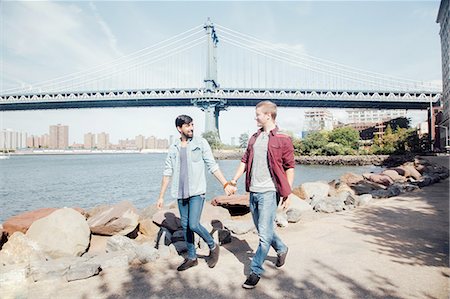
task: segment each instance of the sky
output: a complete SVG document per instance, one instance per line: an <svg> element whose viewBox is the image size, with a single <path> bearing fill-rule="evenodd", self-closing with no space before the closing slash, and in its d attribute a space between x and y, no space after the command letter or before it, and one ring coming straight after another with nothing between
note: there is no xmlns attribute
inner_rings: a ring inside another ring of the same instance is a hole
<svg viewBox="0 0 450 299"><path fill-rule="evenodd" d="M215 23L274 44L282 44L310 55L356 68L397 77L436 83L442 82L439 28L436 19L440 1L327 1L291 1L285 2L237 1L221 2L217 1L171 2L142 1L134 2L99 1L55 2L27 1L0 1L0 48L1 52L0 91L55 78L109 62L157 43L205 22L208 16ZM164 138L177 134L173 121L180 113L193 116L196 135L204 131L204 115L200 109L193 107L167 108L125 108L102 109L49 110L2 112L0 122L2 127L37 135L48 133L49 126L60 123L69 126L69 143L82 143L84 133L109 132L111 142L140 135ZM241 133L251 133L256 130L253 108L240 108L232 107L221 113L219 126L222 141L229 144L232 137L238 138ZM303 108L279 108L277 120L280 127L297 133L303 130ZM407 111L413 124L426 120L426 114L422 111ZM332 109L333 114L337 119L346 122L345 110Z"/></svg>

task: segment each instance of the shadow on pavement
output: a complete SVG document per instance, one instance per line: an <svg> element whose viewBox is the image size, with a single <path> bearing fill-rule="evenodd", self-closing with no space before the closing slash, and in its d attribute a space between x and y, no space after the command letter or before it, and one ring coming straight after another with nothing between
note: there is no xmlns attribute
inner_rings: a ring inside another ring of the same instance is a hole
<svg viewBox="0 0 450 299"><path fill-rule="evenodd" d="M210 278L207 273L198 274L177 272L173 270L168 270L164 273L156 273L143 267L129 268L129 281L122 283L120 294L112 294L104 284L100 288L103 298L113 299L120 298L237 298L332 298L402 298L396 295L396 287L386 279L378 276L374 273L366 273L372 280L371 286L376 285L376 289L370 289L336 270L318 261L314 261L315 267L307 273L308 280L296 280L289 276L281 269L274 277L263 277L257 287L252 290L243 290L239 284L230 283L229 279L224 278L223 282L218 282ZM157 274L167 276L166 284L162 286L153 282L152 277ZM339 281L339 286L333 286L329 281L330 277Z"/></svg>
<svg viewBox="0 0 450 299"><path fill-rule="evenodd" d="M384 199L399 201L399 205L386 207L380 206L373 206L355 213L357 226L353 229L361 234L373 236L376 241L367 241L375 244L379 253L391 256L393 261L401 264L448 267L449 263L449 218L448 179L433 185L433 193L427 192L427 188L411 193L405 194L398 198Z"/></svg>

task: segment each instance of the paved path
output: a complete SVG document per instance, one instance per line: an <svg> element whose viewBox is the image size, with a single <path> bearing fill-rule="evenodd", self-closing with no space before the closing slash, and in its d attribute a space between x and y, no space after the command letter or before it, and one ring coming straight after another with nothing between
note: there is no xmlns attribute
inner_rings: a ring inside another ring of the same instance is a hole
<svg viewBox="0 0 450 299"><path fill-rule="evenodd" d="M199 266L180 273L174 270L183 259L178 257L128 269L109 269L98 276L86 280L67 283L48 282L31 284L16 293L31 298L259 298L428 298L449 298L449 179L416 192L389 199L375 200L369 205L350 211L321 216L294 224L278 231L290 248L286 265L281 269L274 268L275 254L272 250L265 264L267 270L255 290L245 290L240 287L248 271L252 250L257 247L258 237L252 233L233 238L233 242L222 247L219 263L214 269L209 269L204 260L200 260ZM448 166L448 157L440 162Z"/></svg>

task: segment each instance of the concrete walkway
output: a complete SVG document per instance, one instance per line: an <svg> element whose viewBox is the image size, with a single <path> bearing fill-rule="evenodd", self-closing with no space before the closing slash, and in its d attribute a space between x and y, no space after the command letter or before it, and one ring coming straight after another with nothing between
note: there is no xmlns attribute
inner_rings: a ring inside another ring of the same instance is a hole
<svg viewBox="0 0 450 299"><path fill-rule="evenodd" d="M259 298L428 298L449 298L450 271L449 266L449 179L418 191L389 199L375 200L367 206L336 214L320 215L278 230L281 237L286 242L290 249L286 265L281 269L274 268L275 254L272 250L265 264L267 270L254 291L240 288L248 272L252 250L257 248L258 236L252 233L233 238L233 242L221 247L221 256L218 265L213 269L208 268L204 259L200 259L198 266L181 273L175 270L183 258L175 257L138 267L109 269L97 276L86 280L68 283L48 282L35 283L27 286L17 286L14 292L5 293L0 297L17 295L21 298ZM441 161L448 166L447 156Z"/></svg>

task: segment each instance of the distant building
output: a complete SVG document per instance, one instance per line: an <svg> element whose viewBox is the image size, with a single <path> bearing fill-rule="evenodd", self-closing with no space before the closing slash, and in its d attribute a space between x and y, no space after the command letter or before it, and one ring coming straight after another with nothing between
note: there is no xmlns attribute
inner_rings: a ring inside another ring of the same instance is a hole
<svg viewBox="0 0 450 299"><path fill-rule="evenodd" d="M168 140L166 139L157 139L157 149L167 149L169 146Z"/></svg>
<svg viewBox="0 0 450 299"><path fill-rule="evenodd" d="M75 143L75 141L71 146L72 149L82 149L84 148L84 144Z"/></svg>
<svg viewBox="0 0 450 299"><path fill-rule="evenodd" d="M26 144L27 148L33 148L34 146L34 140L33 135L29 136L27 138ZM1 146L1 141L0 144Z"/></svg>
<svg viewBox="0 0 450 299"><path fill-rule="evenodd" d="M39 136L32 136L33 144L32 148L41 148L41 146L40 141L41 141Z"/></svg>
<svg viewBox="0 0 450 299"><path fill-rule="evenodd" d="M421 122L416 125L417 133L420 139L421 138L424 136L424 135L429 133L428 128L428 122Z"/></svg>
<svg viewBox="0 0 450 299"><path fill-rule="evenodd" d="M396 130L398 128L405 128L405 129L409 127L409 121L408 119L404 117L400 117L400 118L393 119L383 122L378 123L368 128L364 129L360 131L360 138L363 140L370 140L375 138L373 137L379 137L383 136L387 127L390 126L392 130Z"/></svg>
<svg viewBox="0 0 450 299"><path fill-rule="evenodd" d="M106 150L104 149L109 149L110 142L109 141L109 134L104 132L97 134L97 149Z"/></svg>
<svg viewBox="0 0 450 299"><path fill-rule="evenodd" d="M149 149L156 149L157 143L156 139L157 140L155 136L151 136L147 138L146 139L146 148Z"/></svg>
<svg viewBox="0 0 450 299"><path fill-rule="evenodd" d="M0 151L9 150L14 150L27 147L26 146L27 138L27 134L23 132L20 132L14 131L10 129L3 129L0 133Z"/></svg>
<svg viewBox="0 0 450 299"><path fill-rule="evenodd" d="M83 148L88 149L93 149L96 145L95 134L94 134L90 132L85 134L84 135L84 139Z"/></svg>
<svg viewBox="0 0 450 299"><path fill-rule="evenodd" d="M346 111L348 115L348 123L358 123L373 124L387 121L393 119L401 117L406 117L406 110L403 109L399 110L383 110L361 109L348 109Z"/></svg>
<svg viewBox="0 0 450 299"><path fill-rule="evenodd" d="M31 135L27 137L26 142L26 147L29 148L48 148L49 146L49 135L47 134L46 134L39 136L35 135Z"/></svg>
<svg viewBox="0 0 450 299"><path fill-rule="evenodd" d="M439 131L439 148L444 148L449 137L449 117L450 109L449 111L450 91L450 22L450 0L441 0L436 22L440 24L441 51L442 61L442 71L443 91L441 101L443 107L443 111L441 119L437 124L437 128Z"/></svg>
<svg viewBox="0 0 450 299"><path fill-rule="evenodd" d="M146 146L145 137L143 135L139 135L135 137L135 143L138 150L141 150L147 147Z"/></svg>
<svg viewBox="0 0 450 299"><path fill-rule="evenodd" d="M49 135L47 134L45 134L40 136L39 141L38 147L43 148L48 148L49 146Z"/></svg>
<svg viewBox="0 0 450 299"><path fill-rule="evenodd" d="M329 131L333 130L333 115L329 110L325 109L313 109L305 111L304 115L305 117L304 130L308 132L318 131L325 130Z"/></svg>
<svg viewBox="0 0 450 299"><path fill-rule="evenodd" d="M49 148L52 149L64 149L68 148L69 130L68 126L67 126L59 124L57 125L53 125L49 127Z"/></svg>
<svg viewBox="0 0 450 299"><path fill-rule="evenodd" d="M119 148L122 149L131 150L135 150L137 149L136 144L134 138L133 140L129 140L128 138L124 140L119 140Z"/></svg>

